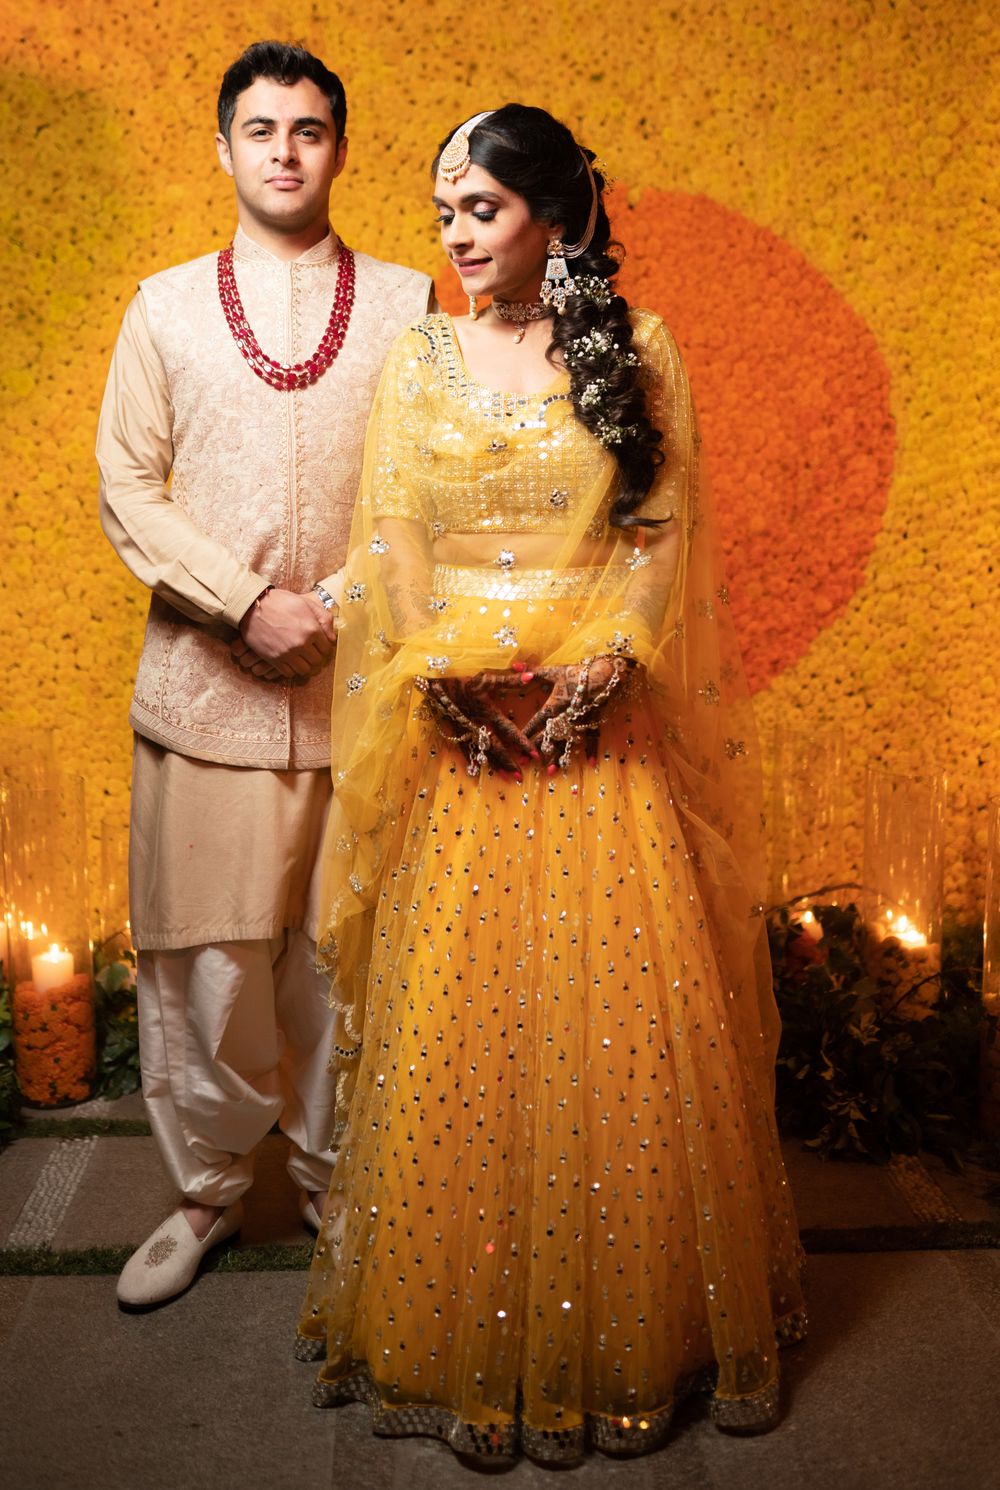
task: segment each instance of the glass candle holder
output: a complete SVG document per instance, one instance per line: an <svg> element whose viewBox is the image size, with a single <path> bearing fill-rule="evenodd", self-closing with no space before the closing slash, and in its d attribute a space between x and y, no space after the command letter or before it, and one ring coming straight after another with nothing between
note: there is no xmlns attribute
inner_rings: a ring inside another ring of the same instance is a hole
<svg viewBox="0 0 1000 1490"><path fill-rule="evenodd" d="M846 904L855 898L858 867L851 849L855 797L847 765L842 737L838 731L813 735L779 726L774 733L769 822L770 898L773 905L800 899L800 908L804 914L812 903Z"/></svg>
<svg viewBox="0 0 1000 1490"><path fill-rule="evenodd" d="M15 920L10 881L11 872L7 846L8 836L6 822L9 814L8 795L12 785L45 787L54 785L56 774L52 731L0 724L0 917L0 959L3 965L2 980L8 983L13 981L13 958L15 942Z"/></svg>
<svg viewBox="0 0 1000 1490"><path fill-rule="evenodd" d="M10 783L0 772L0 890L2 917L0 929L0 958L2 962L0 981L4 986L11 985L13 978L13 951L15 939L14 931L16 919L10 885L10 871L8 847L10 834L8 824Z"/></svg>
<svg viewBox="0 0 1000 1490"><path fill-rule="evenodd" d="M983 996L985 1013L1000 1021L1000 797L994 797L987 804L988 837L985 898L984 933ZM991 1137L1000 1137L1000 1027L987 1025L983 1046L982 1078L982 1121L984 1131Z"/></svg>
<svg viewBox="0 0 1000 1490"><path fill-rule="evenodd" d="M107 962L131 950L128 887L128 819L103 818L101 825L101 879L99 913L102 956Z"/></svg>
<svg viewBox="0 0 1000 1490"><path fill-rule="evenodd" d="M95 1030L86 864L87 847L83 780L75 776L60 776L43 786L7 782L3 796L4 835L13 933L13 977L12 1010L16 1073L23 1099L34 1106L57 1106L84 1100L92 1094L96 1063Z"/></svg>
<svg viewBox="0 0 1000 1490"><path fill-rule="evenodd" d="M866 925L869 973L876 980L884 1001L894 1003L901 1012L917 1016L936 1002L938 987L935 977L940 971L943 879L943 823L946 785L940 777L907 778L871 764L866 773L863 891L863 912Z"/></svg>

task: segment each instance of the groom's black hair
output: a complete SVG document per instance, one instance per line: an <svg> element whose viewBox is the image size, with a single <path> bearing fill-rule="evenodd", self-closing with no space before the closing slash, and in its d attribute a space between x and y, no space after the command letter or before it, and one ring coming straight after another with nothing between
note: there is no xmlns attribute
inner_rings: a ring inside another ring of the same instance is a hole
<svg viewBox="0 0 1000 1490"><path fill-rule="evenodd" d="M328 69L322 61L301 47L271 40L254 42L228 68L223 77L217 105L219 129L229 143L238 96L261 77L289 86L305 78L313 82L328 98L338 141L344 138L347 114L346 95L341 79Z"/></svg>

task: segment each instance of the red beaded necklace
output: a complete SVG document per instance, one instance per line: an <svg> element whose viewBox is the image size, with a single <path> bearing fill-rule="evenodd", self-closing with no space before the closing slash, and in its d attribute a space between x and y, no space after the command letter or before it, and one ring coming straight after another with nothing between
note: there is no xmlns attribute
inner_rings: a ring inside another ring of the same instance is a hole
<svg viewBox="0 0 1000 1490"><path fill-rule="evenodd" d="M247 320L235 280L232 245L221 251L218 258L218 286L221 305L230 329L243 356L257 376L274 388L285 391L294 391L314 383L335 360L344 342L353 308L355 288L355 260L351 250L341 243L339 248L337 278L330 318L316 352L302 363L287 366L264 354Z"/></svg>

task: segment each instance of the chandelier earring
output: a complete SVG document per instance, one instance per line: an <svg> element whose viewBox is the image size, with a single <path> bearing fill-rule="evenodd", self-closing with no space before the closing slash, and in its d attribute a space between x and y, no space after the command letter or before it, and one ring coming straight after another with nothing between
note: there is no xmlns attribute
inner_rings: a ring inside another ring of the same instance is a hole
<svg viewBox="0 0 1000 1490"><path fill-rule="evenodd" d="M562 315L568 297L577 293L577 287L567 268L565 247L560 237L554 235L549 241L547 250L548 254L544 278L540 291L540 299L543 304L551 307Z"/></svg>
<svg viewBox="0 0 1000 1490"><path fill-rule="evenodd" d="M580 154L588 175L591 192L591 205L583 235L577 243L566 245L558 234L549 239L545 276L540 291L540 301L562 315L568 298L579 293L578 285L569 272L567 261L583 254L591 244L597 221L599 201L597 186L592 167L586 154L581 149Z"/></svg>

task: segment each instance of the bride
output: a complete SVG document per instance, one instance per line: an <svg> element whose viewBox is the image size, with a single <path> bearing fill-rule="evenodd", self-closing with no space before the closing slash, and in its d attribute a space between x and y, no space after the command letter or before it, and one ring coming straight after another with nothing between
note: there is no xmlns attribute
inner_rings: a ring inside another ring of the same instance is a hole
<svg viewBox="0 0 1000 1490"><path fill-rule="evenodd" d="M301 1319L298 1355L320 1362L315 1402L367 1401L379 1434L433 1433L467 1455L573 1461L585 1448L630 1454L662 1443L679 1398L702 1391L719 1426L750 1431L773 1425L779 1410L777 1346L804 1333L798 1235L773 1121L772 1076L777 1030L761 909L762 847L753 725L698 459L698 439L687 379L674 339L653 312L629 308L617 291L602 172L565 127L542 110L512 104L474 117L448 137L434 164L441 241L469 297L469 317L430 314L394 343L370 420L364 473L341 595L333 730L335 793L326 846L325 952L338 1006L338 1160Z"/></svg>

